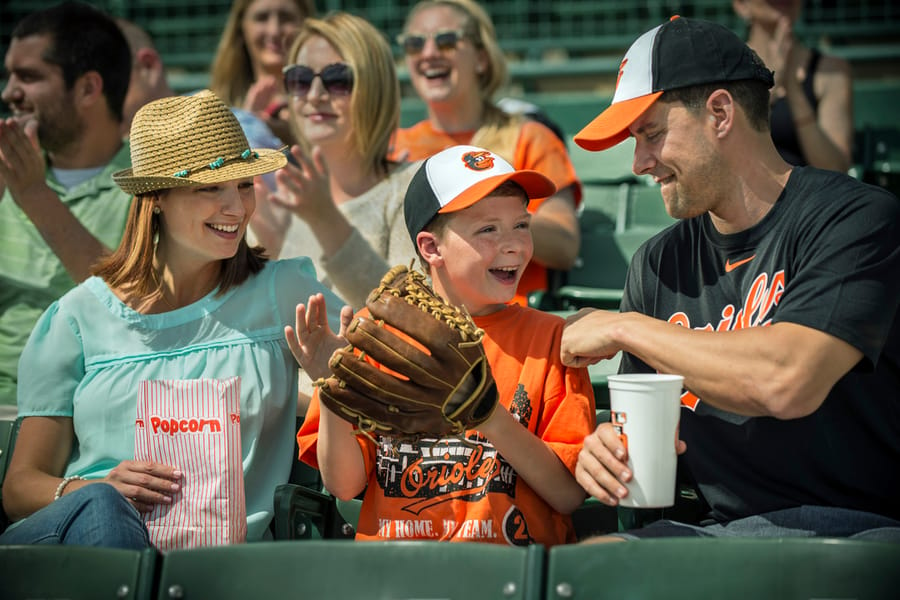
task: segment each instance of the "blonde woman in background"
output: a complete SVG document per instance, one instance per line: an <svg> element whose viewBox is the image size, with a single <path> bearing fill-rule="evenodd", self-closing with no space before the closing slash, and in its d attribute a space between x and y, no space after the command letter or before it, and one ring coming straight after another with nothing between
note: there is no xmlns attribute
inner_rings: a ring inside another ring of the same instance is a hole
<svg viewBox="0 0 900 600"><path fill-rule="evenodd" d="M507 80L506 62L498 43L493 23L483 8L471 0L423 0L411 9L398 41L404 50L411 81L417 93L427 105L428 117L414 126L398 131L393 144L393 156L406 156L411 160L424 159L450 146L470 144L489 149L503 157L517 169L535 169L553 180L559 192L545 200L531 202L534 257L521 279L514 301L527 305L527 293L547 289L547 269L569 270L577 258L580 242L576 208L581 199L581 187L564 144L548 127L522 116L511 116L495 106L492 96Z"/></svg>
<svg viewBox="0 0 900 600"><path fill-rule="evenodd" d="M400 91L390 47L383 35L363 18L337 11L321 19L306 19L289 55L292 63L284 71L285 88L290 95L291 125L299 143L290 150L298 165L289 165L277 175L278 191L269 197L276 207L285 207L293 214L286 226L260 219L252 225L260 241L279 257L311 256L322 281L357 310L391 265L411 263L416 254L405 228L402 205L404 193L417 166L388 160L389 139L399 124Z"/></svg>
<svg viewBox="0 0 900 600"><path fill-rule="evenodd" d="M287 53L304 19L315 15L315 6L313 0L234 0L211 67L210 88L228 104L251 111L264 120L273 132L287 144L293 143L288 124L287 98L282 87L281 72L287 57Z"/></svg>

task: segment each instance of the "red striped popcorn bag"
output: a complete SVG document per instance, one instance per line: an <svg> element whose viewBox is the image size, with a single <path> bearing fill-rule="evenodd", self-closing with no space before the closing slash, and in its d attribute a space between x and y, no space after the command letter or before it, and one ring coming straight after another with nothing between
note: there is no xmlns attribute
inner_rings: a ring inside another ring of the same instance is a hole
<svg viewBox="0 0 900 600"><path fill-rule="evenodd" d="M163 380L144 380L140 384L135 431L135 460L150 461L174 466L183 472L180 492L175 495L171 504L158 504L143 517L152 542L159 550L167 550L244 542L246 535L246 518L240 428L240 377L227 379Z"/></svg>

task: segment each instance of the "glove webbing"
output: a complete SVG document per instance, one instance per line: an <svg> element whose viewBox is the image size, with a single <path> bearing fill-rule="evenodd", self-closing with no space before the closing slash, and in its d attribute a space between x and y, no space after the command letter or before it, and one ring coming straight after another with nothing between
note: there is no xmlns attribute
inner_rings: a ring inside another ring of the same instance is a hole
<svg viewBox="0 0 900 600"><path fill-rule="evenodd" d="M450 326L459 331L462 338L461 347L466 347L477 344L481 341L484 335L484 331L475 325L471 317L465 309L461 310L440 300L431 290L423 274L411 268L407 270L405 266L400 265L392 268L372 295L380 295L385 292L402 299ZM385 282L396 280L397 274L407 272L407 278L400 284L390 284Z"/></svg>

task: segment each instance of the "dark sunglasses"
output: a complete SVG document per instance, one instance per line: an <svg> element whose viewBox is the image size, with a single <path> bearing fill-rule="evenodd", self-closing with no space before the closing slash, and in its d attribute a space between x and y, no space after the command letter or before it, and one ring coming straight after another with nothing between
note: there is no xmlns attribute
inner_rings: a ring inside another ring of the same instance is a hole
<svg viewBox="0 0 900 600"><path fill-rule="evenodd" d="M398 35L397 40L398 44L402 47L407 55L414 55L422 52L428 39L433 39L437 48L441 51L447 51L456 48L459 41L465 37L465 32L461 30L443 30L427 34L402 34Z"/></svg>
<svg viewBox="0 0 900 600"><path fill-rule="evenodd" d="M353 88L353 74L350 66L344 63L335 63L326 66L319 72L314 72L310 67L303 65L289 65L283 69L284 85L287 92L293 96L302 97L307 95L315 78L319 77L323 86L330 95L337 96L346 96L350 94Z"/></svg>

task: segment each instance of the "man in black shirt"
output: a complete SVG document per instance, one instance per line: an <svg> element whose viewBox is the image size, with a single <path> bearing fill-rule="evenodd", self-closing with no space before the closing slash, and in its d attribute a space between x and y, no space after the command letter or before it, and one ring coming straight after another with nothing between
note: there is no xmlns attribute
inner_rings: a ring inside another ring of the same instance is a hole
<svg viewBox="0 0 900 600"><path fill-rule="evenodd" d="M621 371L675 373L685 376L680 429L680 469L689 474L711 508L710 520L698 526L662 521L620 536L625 538L679 535L844 536L900 540L900 352L896 317L900 298L900 202L891 194L838 173L786 164L774 148L768 128L768 93L773 75L741 40L721 25L678 17L639 37L623 59L613 104L575 136L575 142L589 150L603 150L630 136L636 137L634 172L654 176L669 214L681 220L643 245L632 260L620 313L584 309L571 317L562 337L562 358L567 365L583 366L624 351ZM628 493L623 484L631 479L625 450L609 424L603 424L586 438L575 475L585 489L601 501L613 506Z"/></svg>

